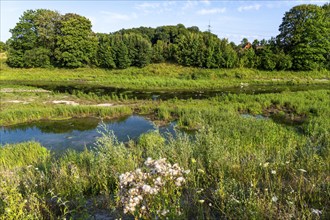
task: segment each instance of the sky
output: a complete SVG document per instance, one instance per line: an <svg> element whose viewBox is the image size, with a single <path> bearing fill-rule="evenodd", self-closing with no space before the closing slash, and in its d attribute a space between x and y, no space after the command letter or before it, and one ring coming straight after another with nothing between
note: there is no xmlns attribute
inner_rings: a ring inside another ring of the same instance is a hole
<svg viewBox="0 0 330 220"><path fill-rule="evenodd" d="M301 0L297 1L293 0L286 1L278 0L261 1L261 0L248 1L190 0L174 0L142 1L96 0L92 1L88 0L40 0L32 1L22 0L18 1L6 0L1 0L1 32L0 39L4 42L12 36L9 30L15 26L23 12L30 9L46 9L55 10L62 14L69 13L75 13L87 17L92 23L92 28L93 32L106 33L114 32L123 28L130 28L143 26L148 27L156 27L164 25L171 25L182 24L187 27L196 26L202 31L206 31L210 27L212 33L216 34L220 38L225 38L238 44L243 38L247 38L251 42L255 39L269 39L278 35L278 28L282 21L283 15L293 7L300 4L313 4L322 5L330 1L314 0Z"/></svg>

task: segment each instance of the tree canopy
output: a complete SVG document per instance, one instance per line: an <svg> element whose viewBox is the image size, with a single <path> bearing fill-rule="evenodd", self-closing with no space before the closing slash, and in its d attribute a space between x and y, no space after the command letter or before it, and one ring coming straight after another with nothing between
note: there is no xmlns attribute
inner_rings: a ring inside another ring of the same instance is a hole
<svg viewBox="0 0 330 220"><path fill-rule="evenodd" d="M69 68L76 68L86 66L97 66L103 68L126 68L131 66L144 67L150 63L169 62L187 66L206 68L232 68L236 67L255 68L269 70L309 70L330 68L330 7L328 3L322 6L312 5L301 5L293 7L290 11L286 12L279 28L280 33L276 38L257 40L250 43L247 38L243 38L240 45L236 45L207 31L203 32L196 26L186 27L182 24L162 26L156 28L146 27L123 29L113 33L93 33L91 23L87 18L77 14L70 13L62 15L55 11L43 9L25 11L14 28L10 30L12 36L5 45L0 46L8 51L7 65L14 67L44 67L53 66Z"/></svg>
<svg viewBox="0 0 330 220"><path fill-rule="evenodd" d="M322 7L315 5L300 5L294 7L288 12L285 13L282 23L279 28L280 33L277 37L280 47L288 54L292 57L292 68L299 70L310 70L322 68L325 68L327 63L327 57L329 56L330 46L330 37L329 6Z"/></svg>

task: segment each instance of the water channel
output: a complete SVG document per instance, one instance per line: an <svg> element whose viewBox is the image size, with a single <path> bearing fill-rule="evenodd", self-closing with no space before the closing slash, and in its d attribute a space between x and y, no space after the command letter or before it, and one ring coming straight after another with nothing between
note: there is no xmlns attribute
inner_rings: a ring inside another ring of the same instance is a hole
<svg viewBox="0 0 330 220"><path fill-rule="evenodd" d="M136 140L142 134L159 128L160 134L170 133L174 134L175 122L168 125L157 128L151 121L141 116L133 115L128 117L119 119L101 122L98 118L76 118L67 120L53 121L44 120L31 123L20 124L13 126L0 128L0 144L3 145L12 143L16 143L34 140L39 142L44 146L52 150L61 152L68 148L79 150L83 150L85 146L88 148L93 147L96 140L102 134L98 131L104 131L103 125L108 130L113 130L115 136L121 141L125 142L131 139ZM107 95L126 96L127 98L146 99L160 99L165 100L173 98L186 99L203 99L231 93L245 93L249 94L270 93L276 93L284 91L301 91L308 90L329 89L327 85L323 84L321 85L298 85L288 86L268 85L253 87L255 86L249 86L237 88L227 88L222 90L201 92L195 91L185 91L163 92L157 91L151 92L135 91L131 91L106 87L95 87L69 86L37 86L39 87L57 92L63 92L72 93L79 91L86 93L94 93L98 95ZM241 116L245 118L253 117L264 120L268 118L260 116L243 115Z"/></svg>
<svg viewBox="0 0 330 220"><path fill-rule="evenodd" d="M78 92L87 93L93 93L97 95L103 95L114 96L123 98L143 100L147 99L160 100L167 100L175 98L182 99L205 99L222 95L231 94L252 94L275 93L279 93L285 91L293 91L291 92L313 90L329 89L329 83L311 84L299 84L287 85L283 84L279 85L274 84L268 85L254 85L244 84L234 87L230 87L214 90L195 91L181 90L161 91L137 90L133 90L102 86L95 86L78 83L74 85L69 84L65 82L56 83L52 82L44 82L26 81L16 82L16 80L13 84L32 86L60 93L67 93L72 94ZM11 84L11 81L4 81L4 83Z"/></svg>
<svg viewBox="0 0 330 220"><path fill-rule="evenodd" d="M89 148L93 147L97 138L103 135L99 132L104 132L107 130L112 130L119 141L125 142L129 140L136 140L141 134L158 129L161 135L165 135L168 133L174 134L175 133L174 129L175 123L171 123L165 126L159 127L155 126L151 121L141 116L134 115L114 120L102 121L96 118L76 118L65 120L54 121L44 120L31 123L26 123L8 127L1 127L0 132L1 145L12 143L16 143L34 140L41 143L42 145L55 152L61 152L68 148L74 149L79 151L84 149L85 147Z"/></svg>

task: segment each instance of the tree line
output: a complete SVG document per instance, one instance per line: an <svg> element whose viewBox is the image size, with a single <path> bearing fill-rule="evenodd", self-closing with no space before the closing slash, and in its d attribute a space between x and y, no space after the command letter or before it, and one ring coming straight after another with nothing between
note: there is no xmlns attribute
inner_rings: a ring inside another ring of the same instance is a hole
<svg viewBox="0 0 330 220"><path fill-rule="evenodd" d="M280 34L268 40L254 40L251 44L245 37L239 45L224 39L220 39L210 32L201 32L197 26L187 27L181 24L173 26L163 26L155 28L143 27L128 29L123 29L113 33L106 34L93 32L91 23L87 18L77 14L70 13L62 15L55 11L43 9L25 11L14 28L10 30L12 36L5 44L1 43L1 50L8 50L8 66L21 68L40 67L48 67L52 66L70 68L76 68L86 66L93 66L110 69L118 68L123 69L132 66L143 67L151 63L171 62L186 66L205 68L232 68L236 67L255 68L267 70L303 70L330 69L330 7L328 3L322 6L312 5L301 5L293 7L290 11L286 12L279 28Z"/></svg>

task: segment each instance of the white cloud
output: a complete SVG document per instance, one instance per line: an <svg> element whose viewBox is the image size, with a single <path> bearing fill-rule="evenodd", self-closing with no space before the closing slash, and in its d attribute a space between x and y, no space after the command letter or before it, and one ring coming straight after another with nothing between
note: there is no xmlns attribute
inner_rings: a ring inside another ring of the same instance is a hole
<svg viewBox="0 0 330 220"><path fill-rule="evenodd" d="M161 4L158 2L143 2L145 3L138 4L136 7L137 9L142 10L155 9L159 7L160 7Z"/></svg>
<svg viewBox="0 0 330 220"><path fill-rule="evenodd" d="M177 3L174 1L166 1L162 2L144 2L135 6L136 9L143 12L144 14L155 13L160 13L167 12L172 10L171 6L175 5Z"/></svg>
<svg viewBox="0 0 330 220"><path fill-rule="evenodd" d="M195 0L196 1L193 1L189 0L185 2L183 7L182 8L183 10L190 9L198 5L199 2Z"/></svg>
<svg viewBox="0 0 330 220"><path fill-rule="evenodd" d="M197 12L197 14L202 15L217 14L224 13L226 12L226 8L213 8L211 9L202 9Z"/></svg>
<svg viewBox="0 0 330 220"><path fill-rule="evenodd" d="M211 4L210 0L202 0L202 4L203 3L206 5L210 5Z"/></svg>
<svg viewBox="0 0 330 220"><path fill-rule="evenodd" d="M102 16L103 14L103 19L108 23L112 23L120 21L127 21L138 18L136 17L138 16L134 13L130 14L131 15L124 14L113 12L101 11Z"/></svg>
<svg viewBox="0 0 330 220"><path fill-rule="evenodd" d="M239 12L253 10L259 10L261 6L260 4L256 4L254 5L244 6L240 6L238 9Z"/></svg>

